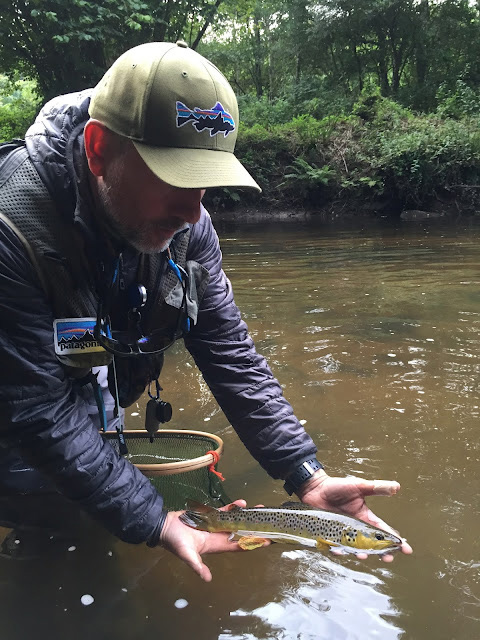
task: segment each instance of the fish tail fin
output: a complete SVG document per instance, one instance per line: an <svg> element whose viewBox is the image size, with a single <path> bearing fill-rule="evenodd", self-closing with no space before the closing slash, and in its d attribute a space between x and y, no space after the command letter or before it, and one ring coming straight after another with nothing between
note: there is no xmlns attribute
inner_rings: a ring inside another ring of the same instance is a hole
<svg viewBox="0 0 480 640"><path fill-rule="evenodd" d="M190 109L183 103L177 100L176 104L177 112L181 112L183 116L187 117L189 114L193 113L191 109Z"/></svg>

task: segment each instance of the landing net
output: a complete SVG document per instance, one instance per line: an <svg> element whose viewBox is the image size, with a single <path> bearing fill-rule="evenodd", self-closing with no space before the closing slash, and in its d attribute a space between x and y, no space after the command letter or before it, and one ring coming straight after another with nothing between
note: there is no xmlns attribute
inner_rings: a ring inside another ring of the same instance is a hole
<svg viewBox="0 0 480 640"><path fill-rule="evenodd" d="M165 509L176 510L184 509L186 500L190 499L217 507L223 506L231 501L224 491L222 483L213 470L223 451L223 442L221 438L213 434L199 431L162 429L153 435L153 442L150 442L150 435L144 431L130 430L123 430L128 452L124 457L137 467L147 476L164 499ZM119 452L118 436L116 432L106 432L101 435Z"/></svg>

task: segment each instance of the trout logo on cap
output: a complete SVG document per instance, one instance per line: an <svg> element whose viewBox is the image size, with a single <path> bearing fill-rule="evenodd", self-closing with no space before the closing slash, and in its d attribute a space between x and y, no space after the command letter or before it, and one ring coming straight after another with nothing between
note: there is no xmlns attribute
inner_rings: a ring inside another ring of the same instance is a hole
<svg viewBox="0 0 480 640"><path fill-rule="evenodd" d="M210 136L212 137L219 133L223 133L225 138L231 132L235 130L235 123L232 116L226 111L219 101L210 109L202 109L195 106L193 110L187 107L183 102L176 101L177 127L181 128L190 121L198 133L206 129L210 130Z"/></svg>

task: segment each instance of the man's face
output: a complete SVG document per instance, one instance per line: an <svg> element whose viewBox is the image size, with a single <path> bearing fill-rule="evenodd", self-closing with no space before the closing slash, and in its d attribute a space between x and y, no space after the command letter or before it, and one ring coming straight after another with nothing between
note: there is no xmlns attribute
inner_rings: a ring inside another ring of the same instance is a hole
<svg viewBox="0 0 480 640"><path fill-rule="evenodd" d="M200 189L180 189L167 184L154 175L143 161L132 143L126 142L122 148L110 157L101 180L97 182L97 191L103 211L117 233L140 252L153 253L165 250L169 245L174 234L188 223L196 223L200 215L200 204L204 191Z"/></svg>

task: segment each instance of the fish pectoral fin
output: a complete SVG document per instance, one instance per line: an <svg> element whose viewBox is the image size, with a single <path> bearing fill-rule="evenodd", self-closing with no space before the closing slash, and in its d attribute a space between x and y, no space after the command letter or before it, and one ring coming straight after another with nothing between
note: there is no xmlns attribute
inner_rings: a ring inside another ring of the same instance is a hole
<svg viewBox="0 0 480 640"><path fill-rule="evenodd" d="M267 539L259 537L253 536L244 536L239 539L238 543L241 549L248 551L249 550L253 550L260 547L264 546L267 541Z"/></svg>
<svg viewBox="0 0 480 640"><path fill-rule="evenodd" d="M327 550L325 549L329 549L332 547L340 547L341 545L337 543L330 540L326 540L321 538L318 538L316 544L317 548Z"/></svg>

